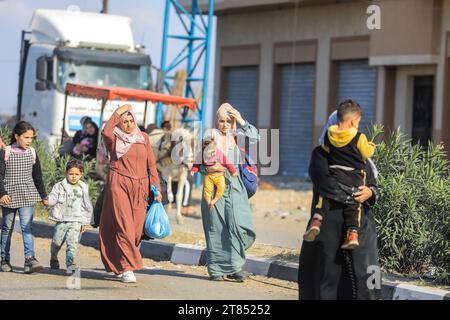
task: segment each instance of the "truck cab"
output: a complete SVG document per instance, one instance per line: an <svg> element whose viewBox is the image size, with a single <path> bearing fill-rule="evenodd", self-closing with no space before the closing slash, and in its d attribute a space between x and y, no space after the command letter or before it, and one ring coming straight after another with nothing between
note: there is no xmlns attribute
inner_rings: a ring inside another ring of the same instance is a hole
<svg viewBox="0 0 450 320"><path fill-rule="evenodd" d="M30 122L38 131L39 136L50 146L56 146L61 140L63 126L69 135L73 136L75 132L81 128L80 119L84 116L89 116L100 126L101 101L77 97L67 97L67 114L64 118L65 88L67 83L149 90L155 90L152 79L150 56L146 54L134 43L130 18L112 15L74 11L37 9L31 19L31 31L22 33L22 43L18 98L17 118ZM143 119L144 110L144 102L126 101L132 105L138 119L142 119L144 123L152 123L155 119L155 106L149 102L147 115L148 119ZM107 120L120 103L120 101L111 101L106 105L103 118Z"/></svg>

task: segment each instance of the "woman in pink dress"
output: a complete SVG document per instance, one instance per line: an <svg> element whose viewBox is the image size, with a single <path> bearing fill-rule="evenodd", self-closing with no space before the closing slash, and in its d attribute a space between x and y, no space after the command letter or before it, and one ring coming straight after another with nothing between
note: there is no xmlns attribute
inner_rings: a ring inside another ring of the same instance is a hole
<svg viewBox="0 0 450 320"><path fill-rule="evenodd" d="M142 257L138 248L142 233L147 208L149 193L149 183L154 184L160 192L160 183L156 168L155 159L148 136L140 131L130 105L126 104L117 109L106 124L102 134L106 150L109 154L110 159L109 170L106 181L100 224L100 248L102 261L107 272L112 272L121 277L123 282L137 282L133 271L143 269ZM159 191L156 201L161 201L161 195Z"/></svg>

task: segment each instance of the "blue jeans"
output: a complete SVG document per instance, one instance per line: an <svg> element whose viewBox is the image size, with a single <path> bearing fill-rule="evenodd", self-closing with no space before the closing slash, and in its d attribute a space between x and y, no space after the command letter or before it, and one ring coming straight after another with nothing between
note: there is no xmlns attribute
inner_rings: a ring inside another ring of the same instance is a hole
<svg viewBox="0 0 450 320"><path fill-rule="evenodd" d="M34 207L27 207L11 209L11 208L2 207L2 213L3 219L1 231L1 260L10 260L10 249L12 233L14 228L14 224L17 210L19 212L19 216L23 239L24 247L24 253L26 257L34 256L34 241L32 233L32 225L34 213Z"/></svg>
<svg viewBox="0 0 450 320"><path fill-rule="evenodd" d="M77 247L81 237L80 231L81 223L77 222L58 222L55 227L54 233L51 246L51 260L58 260L58 253L62 246L65 241L66 243L66 266L68 267L74 263L75 256Z"/></svg>

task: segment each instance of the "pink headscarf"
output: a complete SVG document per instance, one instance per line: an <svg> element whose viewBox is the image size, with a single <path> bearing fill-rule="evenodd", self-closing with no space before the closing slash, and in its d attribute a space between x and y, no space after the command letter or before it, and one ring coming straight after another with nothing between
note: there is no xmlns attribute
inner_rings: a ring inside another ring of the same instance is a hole
<svg viewBox="0 0 450 320"><path fill-rule="evenodd" d="M236 120L232 117L227 114L231 110L236 110L228 103L223 103L219 108L216 114L215 125L217 130L213 130L216 143L218 148L226 155L228 150L232 149L236 146L235 135L237 127L236 124ZM219 129L219 120L225 116L230 117L232 121L232 125L231 128L227 134L223 134Z"/></svg>
<svg viewBox="0 0 450 320"><path fill-rule="evenodd" d="M116 142L116 155L118 160L125 154L126 154L131 147L135 143L142 144L146 144L146 140L143 135L137 124L135 115L131 110L121 115L122 120L126 115L131 114L134 120L135 126L134 130L129 134L124 132L123 124L121 121L114 129L114 135L117 137Z"/></svg>

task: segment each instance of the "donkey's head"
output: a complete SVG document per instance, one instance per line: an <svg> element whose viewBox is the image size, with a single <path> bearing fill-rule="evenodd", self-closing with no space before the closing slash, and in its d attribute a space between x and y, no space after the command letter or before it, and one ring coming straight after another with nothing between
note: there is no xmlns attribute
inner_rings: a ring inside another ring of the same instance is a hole
<svg viewBox="0 0 450 320"><path fill-rule="evenodd" d="M192 166L194 159L192 144L193 137L189 130L182 128L177 128L172 132L171 137L171 158L173 163L178 164L184 164L190 167Z"/></svg>

